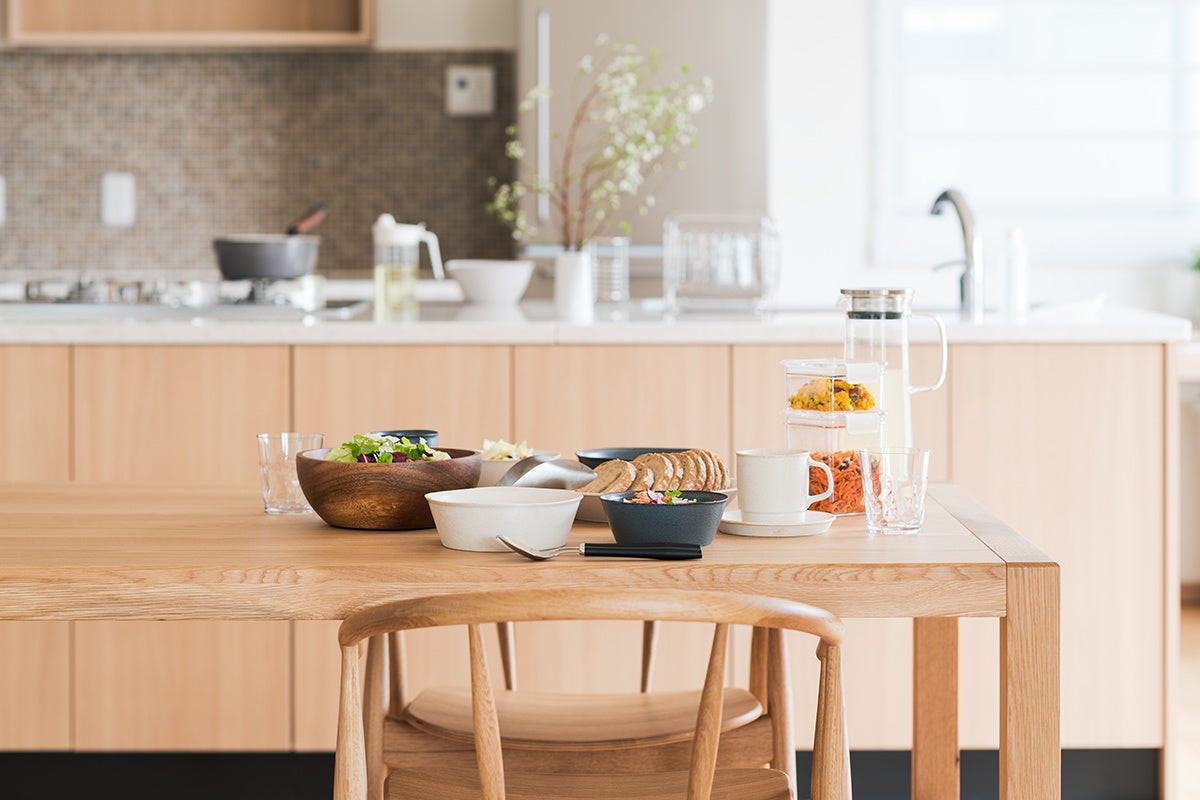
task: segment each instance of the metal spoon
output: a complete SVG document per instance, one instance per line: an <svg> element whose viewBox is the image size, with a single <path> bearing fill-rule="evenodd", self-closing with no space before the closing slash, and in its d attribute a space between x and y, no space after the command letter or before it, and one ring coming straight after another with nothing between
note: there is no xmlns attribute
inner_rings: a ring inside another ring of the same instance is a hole
<svg viewBox="0 0 1200 800"><path fill-rule="evenodd" d="M544 455L534 455L516 462L496 483L500 486L517 486L551 488L575 489L592 481L596 476L593 470L577 461L565 459L558 459Z"/></svg>
<svg viewBox="0 0 1200 800"><path fill-rule="evenodd" d="M680 543L660 543L636 545L625 545L613 543L585 543L577 545L567 545L545 549L540 549L513 540L500 534L497 539L510 549L532 560L541 561L549 559L566 552L573 552L585 556L599 556L644 558L674 560L698 559L702 557L702 550L699 545Z"/></svg>

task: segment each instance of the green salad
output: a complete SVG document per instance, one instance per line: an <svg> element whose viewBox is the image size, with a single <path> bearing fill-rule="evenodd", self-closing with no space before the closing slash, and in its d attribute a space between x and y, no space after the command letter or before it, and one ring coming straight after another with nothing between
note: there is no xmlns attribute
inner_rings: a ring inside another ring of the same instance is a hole
<svg viewBox="0 0 1200 800"><path fill-rule="evenodd" d="M356 434L350 441L330 450L324 460L344 462L389 463L411 461L432 461L447 460L451 458L449 454L429 447L423 437L413 444L407 437L382 436L371 434Z"/></svg>

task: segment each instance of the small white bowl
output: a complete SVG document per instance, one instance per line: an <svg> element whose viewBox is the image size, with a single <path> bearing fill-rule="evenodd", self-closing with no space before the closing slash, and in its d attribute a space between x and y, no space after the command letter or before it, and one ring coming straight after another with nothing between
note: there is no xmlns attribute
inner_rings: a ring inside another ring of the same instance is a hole
<svg viewBox="0 0 1200 800"><path fill-rule="evenodd" d="M520 461L520 459L505 459L491 460L481 457L481 471L479 481L477 485L483 487L495 485L506 472ZM534 450L531 455L538 456L546 456L552 459L558 459L561 453L544 450Z"/></svg>
<svg viewBox="0 0 1200 800"><path fill-rule="evenodd" d="M530 260L501 260L467 259L447 261L446 266L447 274L461 285L466 302L477 305L500 306L516 305L525 293L532 276L534 265Z"/></svg>
<svg viewBox="0 0 1200 800"><path fill-rule="evenodd" d="M528 487L500 487L492 486L434 492L426 495L442 545L451 549L484 552L508 550L496 537L504 535L537 548L550 548L565 545L582 495L571 490Z"/></svg>

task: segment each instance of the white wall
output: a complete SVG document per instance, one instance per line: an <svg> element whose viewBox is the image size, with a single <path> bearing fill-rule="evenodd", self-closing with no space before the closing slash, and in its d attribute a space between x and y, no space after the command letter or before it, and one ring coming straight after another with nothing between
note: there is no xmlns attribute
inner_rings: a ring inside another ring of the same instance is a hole
<svg viewBox="0 0 1200 800"><path fill-rule="evenodd" d="M957 304L958 287L956 271L901 270L870 268L873 136L872 90L873 68L872 0L768 0L768 210L782 228L784 254L783 301L806 306L830 306L842 286L891 284L915 287L917 305L951 308ZM1104 291L1111 301L1200 318L1200 310L1171 289L1182 267L1149 266L1137 269L1061 269L1029 252L1031 300L1036 303L1080 300ZM989 298L1000 298L1003 228L981 216L977 221L984 239ZM947 252L929 253L929 265L963 257L959 242L947 239Z"/></svg>
<svg viewBox="0 0 1200 800"><path fill-rule="evenodd" d="M516 0L376 0L376 25L375 46L380 49L441 50L513 50L516 46Z"/></svg>

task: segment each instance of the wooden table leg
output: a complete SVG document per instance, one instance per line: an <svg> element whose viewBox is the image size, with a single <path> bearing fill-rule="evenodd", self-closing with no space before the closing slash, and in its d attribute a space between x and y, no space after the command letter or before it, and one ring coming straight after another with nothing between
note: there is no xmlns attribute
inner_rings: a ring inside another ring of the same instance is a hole
<svg viewBox="0 0 1200 800"><path fill-rule="evenodd" d="M1059 800L1061 794L1060 703L1060 589L1058 564L1036 564L1009 563L1007 567L1007 616L1000 620L1000 800Z"/></svg>
<svg viewBox="0 0 1200 800"><path fill-rule="evenodd" d="M912 800L958 800L960 788L959 771L958 710L958 618L915 618L913 622L913 721Z"/></svg>

